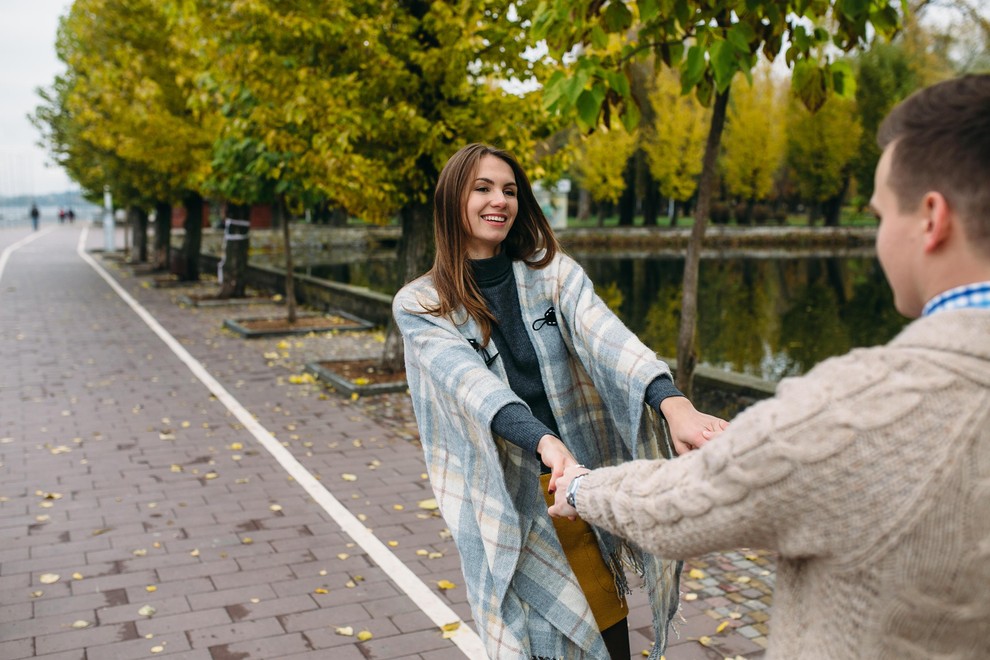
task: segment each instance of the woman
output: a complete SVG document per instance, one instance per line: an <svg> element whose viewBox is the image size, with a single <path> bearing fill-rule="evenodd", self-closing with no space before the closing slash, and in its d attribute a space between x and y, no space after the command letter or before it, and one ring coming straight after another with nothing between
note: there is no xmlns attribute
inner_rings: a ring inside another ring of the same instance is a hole
<svg viewBox="0 0 990 660"><path fill-rule="evenodd" d="M661 441L669 454L703 445L703 433L721 430L726 422L696 411L673 385L669 369L609 311L578 264L562 253L521 167L509 153L475 143L458 151L442 170L435 195L436 259L430 272L405 286L393 300L393 312L405 342L407 377L434 492L458 548L475 621L491 658L629 657L623 561L644 576L653 608L656 643L651 656L657 658L666 646L667 625L676 610L679 565L661 561L579 521L553 521L547 513L557 477L570 465L607 466L634 458L658 458ZM661 412L670 428L671 447L657 413Z"/></svg>

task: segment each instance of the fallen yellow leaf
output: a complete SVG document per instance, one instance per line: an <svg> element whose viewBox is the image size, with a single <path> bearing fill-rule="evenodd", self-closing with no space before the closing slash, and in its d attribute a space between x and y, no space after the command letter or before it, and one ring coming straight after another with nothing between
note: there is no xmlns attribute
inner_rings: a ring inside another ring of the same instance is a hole
<svg viewBox="0 0 990 660"><path fill-rule="evenodd" d="M72 578L75 580L82 580L84 576L80 573L76 572L72 574Z"/></svg>
<svg viewBox="0 0 990 660"><path fill-rule="evenodd" d="M345 481L353 482L357 480L357 476L353 474L347 473L341 474L341 478Z"/></svg>
<svg viewBox="0 0 990 660"><path fill-rule="evenodd" d="M715 631L716 635L721 633L727 628L729 624L727 621L722 621L717 627Z"/></svg>
<svg viewBox="0 0 990 660"><path fill-rule="evenodd" d="M438 510L438 504L435 498L431 498L418 502L418 507L423 509L430 510Z"/></svg>
<svg viewBox="0 0 990 660"><path fill-rule="evenodd" d="M145 605L137 611L140 616L149 617L153 616L156 612L156 610L153 606L149 605Z"/></svg>
<svg viewBox="0 0 990 660"><path fill-rule="evenodd" d="M157 591L157 586L153 585L149 585L145 587L146 591L147 592L152 593L156 591Z"/></svg>
<svg viewBox="0 0 990 660"><path fill-rule="evenodd" d="M83 620L76 620L71 626L72 628L77 629L81 629L89 627L91 624L90 622Z"/></svg>
<svg viewBox="0 0 990 660"><path fill-rule="evenodd" d="M698 642L703 646L708 647L710 646L712 641L710 637L708 636L702 636L698 638Z"/></svg>
<svg viewBox="0 0 990 660"><path fill-rule="evenodd" d="M390 547L396 547L400 544L397 541L391 540L387 542Z"/></svg>
<svg viewBox="0 0 990 660"><path fill-rule="evenodd" d="M164 651L165 650L163 645L158 645L151 647L150 652L154 654L160 653Z"/></svg>
<svg viewBox="0 0 990 660"><path fill-rule="evenodd" d="M366 641L373 638L372 633L366 630L363 630L357 634L358 641Z"/></svg>
<svg viewBox="0 0 990 660"><path fill-rule="evenodd" d="M450 623L442 625L442 630L447 631L455 631L460 627L461 623L460 621L455 621Z"/></svg>
<svg viewBox="0 0 990 660"><path fill-rule="evenodd" d="M691 569L689 572L689 577L692 579L703 579L707 576L704 572L698 569Z"/></svg>
<svg viewBox="0 0 990 660"><path fill-rule="evenodd" d="M59 581L60 577L58 574L51 573L42 574L39 578L39 582L43 584L53 584Z"/></svg>
<svg viewBox="0 0 990 660"><path fill-rule="evenodd" d="M698 596L696 593L688 593L683 596L683 600L688 601L692 601L697 600Z"/></svg>
<svg viewBox="0 0 990 660"><path fill-rule="evenodd" d="M317 594L327 594L330 592L325 588L317 588L313 591Z"/></svg>
<svg viewBox="0 0 990 660"><path fill-rule="evenodd" d="M442 590L448 590L456 588L455 584L447 580L441 580L437 582L438 589L439 588Z"/></svg>
<svg viewBox="0 0 990 660"><path fill-rule="evenodd" d="M339 635L346 636L353 636L353 629L350 625L345 627L337 627L334 632Z"/></svg>

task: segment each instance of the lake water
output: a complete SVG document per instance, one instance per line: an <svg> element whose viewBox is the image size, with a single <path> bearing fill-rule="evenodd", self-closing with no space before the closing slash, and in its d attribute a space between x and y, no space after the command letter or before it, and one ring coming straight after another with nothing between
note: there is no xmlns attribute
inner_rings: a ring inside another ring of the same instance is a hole
<svg viewBox="0 0 990 660"><path fill-rule="evenodd" d="M885 343L909 322L894 310L891 293L875 257L734 257L702 258L700 273L698 342L700 363L771 380L802 373L827 357L842 354L854 347ZM616 257L611 255L571 253L587 271L598 291L629 327L660 355L675 357L684 261L676 257ZM300 267L300 272L393 294L398 285L393 254L365 255L348 263Z"/></svg>

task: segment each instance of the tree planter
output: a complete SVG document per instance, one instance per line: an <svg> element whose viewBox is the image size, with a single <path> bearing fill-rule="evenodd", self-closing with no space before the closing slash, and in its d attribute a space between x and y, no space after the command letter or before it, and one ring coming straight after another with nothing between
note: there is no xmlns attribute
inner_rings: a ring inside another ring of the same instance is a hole
<svg viewBox="0 0 990 660"><path fill-rule="evenodd" d="M405 372L386 373L379 370L380 360L376 358L361 360L342 360L311 362L306 364L306 371L332 387L338 392L349 396L355 394L362 396L405 391L407 387Z"/></svg>
<svg viewBox="0 0 990 660"><path fill-rule="evenodd" d="M209 294L184 294L177 297L177 301L181 304L194 307L245 306L259 304L280 304L270 295L252 294L236 298L220 298L218 293L211 293Z"/></svg>
<svg viewBox="0 0 990 660"><path fill-rule="evenodd" d="M372 329L375 325L370 322L340 311L335 311L328 315L300 315L291 325L285 317L270 318L224 319L224 326L247 338L267 337L285 335L307 334L311 332L344 331L363 331Z"/></svg>

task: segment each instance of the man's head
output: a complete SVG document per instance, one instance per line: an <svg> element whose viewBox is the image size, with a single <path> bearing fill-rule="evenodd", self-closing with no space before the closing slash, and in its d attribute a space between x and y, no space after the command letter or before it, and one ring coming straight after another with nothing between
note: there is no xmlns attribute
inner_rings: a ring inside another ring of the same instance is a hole
<svg viewBox="0 0 990 660"><path fill-rule="evenodd" d="M895 295L897 310L910 317L918 316L926 300L950 287L990 278L990 75L974 75L940 83L915 93L892 111L879 128L878 141L884 152L877 167L875 192L870 204L881 220L877 241L878 257Z"/></svg>

